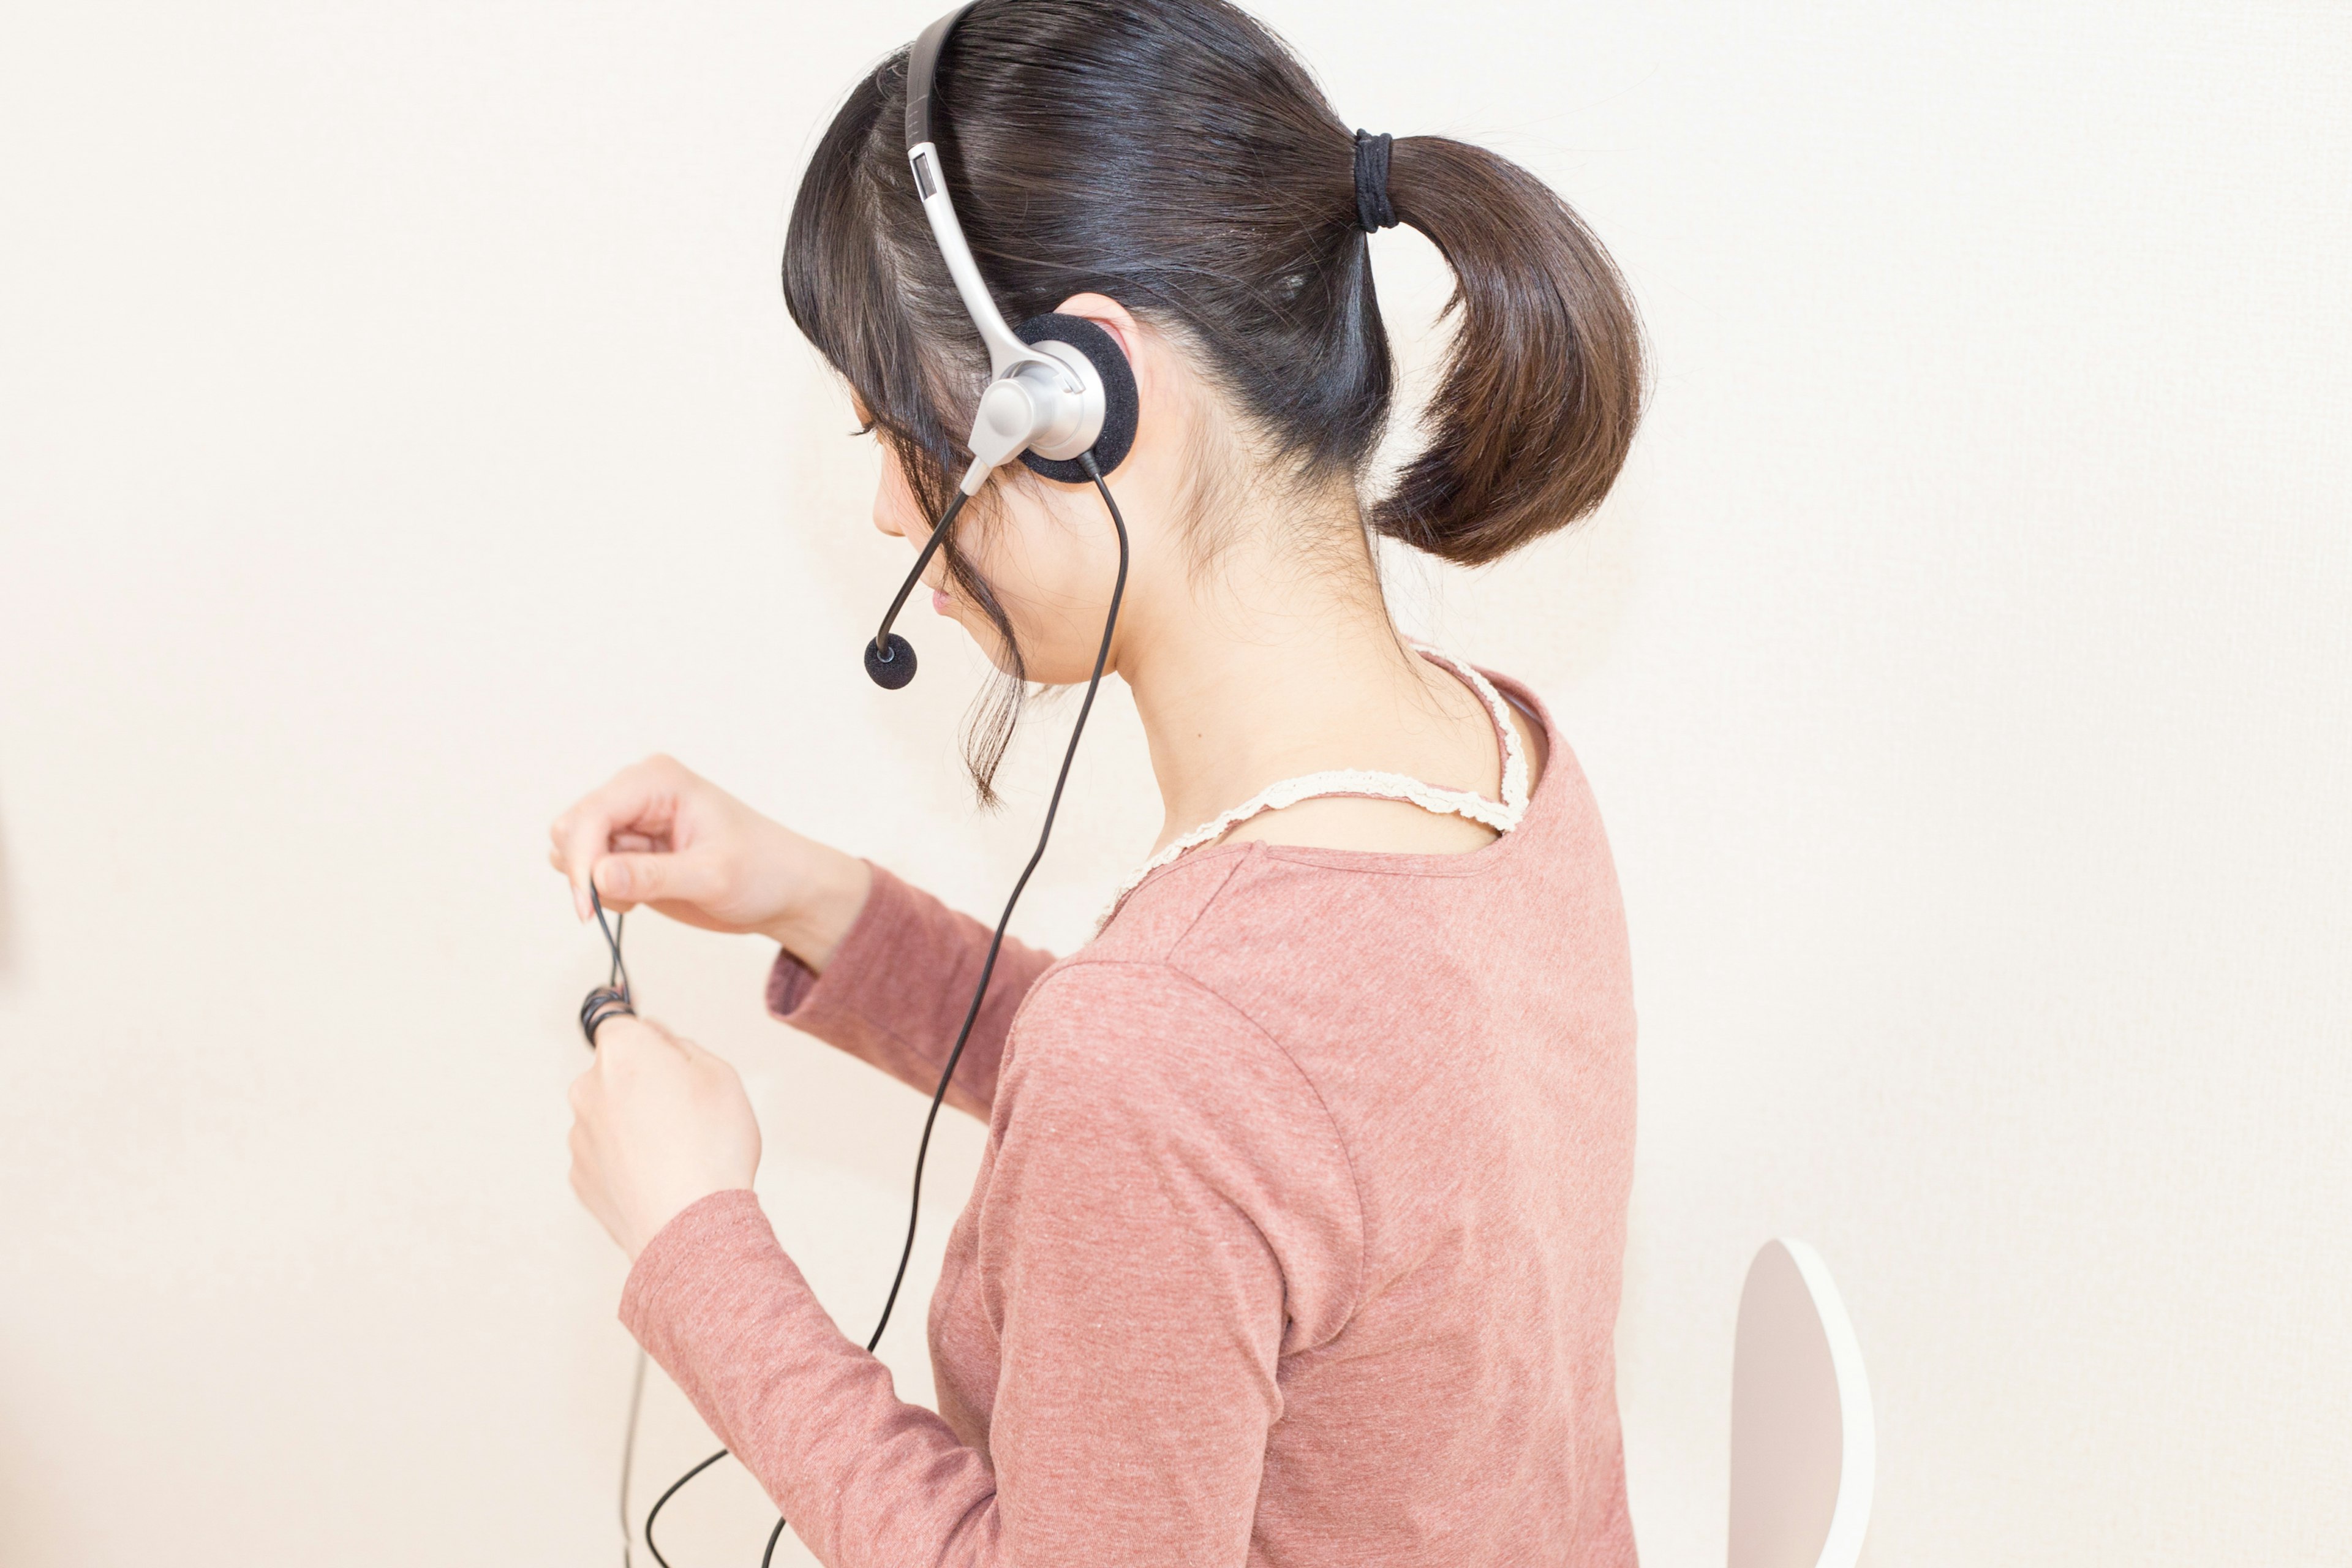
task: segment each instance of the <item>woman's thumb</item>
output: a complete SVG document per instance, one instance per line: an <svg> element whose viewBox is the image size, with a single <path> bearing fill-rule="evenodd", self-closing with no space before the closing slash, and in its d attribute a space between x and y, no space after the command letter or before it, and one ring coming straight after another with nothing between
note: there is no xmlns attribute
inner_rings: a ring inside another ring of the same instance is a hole
<svg viewBox="0 0 2352 1568"><path fill-rule="evenodd" d="M613 853L597 860L593 874L596 889L608 901L633 903L670 900L697 903L709 892L709 868L694 858L672 853Z"/></svg>

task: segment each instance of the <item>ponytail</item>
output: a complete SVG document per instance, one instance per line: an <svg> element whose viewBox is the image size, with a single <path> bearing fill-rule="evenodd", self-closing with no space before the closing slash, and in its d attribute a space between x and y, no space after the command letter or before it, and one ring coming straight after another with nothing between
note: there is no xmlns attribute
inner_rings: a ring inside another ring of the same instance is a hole
<svg viewBox="0 0 2352 1568"><path fill-rule="evenodd" d="M1370 513L1376 531L1450 561L1480 565L1592 511L1605 497L1627 457L1643 396L1643 362L1638 317L1625 283L1599 241L1556 193L1519 166L1480 148L1441 137L1405 137L1392 144L1388 188L1398 219L1429 237L1457 276L1445 312L1460 321L1425 422L1432 439Z"/></svg>

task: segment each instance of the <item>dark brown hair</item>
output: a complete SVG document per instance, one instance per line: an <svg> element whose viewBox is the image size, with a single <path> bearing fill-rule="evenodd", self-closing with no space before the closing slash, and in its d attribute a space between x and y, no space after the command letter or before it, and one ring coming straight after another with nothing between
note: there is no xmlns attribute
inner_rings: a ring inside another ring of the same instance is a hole
<svg viewBox="0 0 2352 1568"><path fill-rule="evenodd" d="M939 152L964 231L1001 309L1015 324L1079 292L1098 291L1186 342L1265 452L1297 482L1360 478L1389 420L1394 373L1356 203L1354 135L1278 37L1225 0L980 0L954 31L936 72ZM1605 497L1629 450L1643 393L1642 346L1633 302L1608 255L1573 211L1532 174L1492 153L1443 137L1402 136L1391 147L1389 194L1397 217L1432 240L1455 270L1457 330L1426 420L1428 445L1365 512L1371 529L1450 561L1482 564L1591 512ZM961 441L987 372L986 355L956 296L915 195L904 139L906 50L898 50L855 86L815 150L793 210L783 260L784 291L793 320L861 397L925 510L936 517L968 457ZM967 750L984 800L1017 709L1022 667L1012 626L987 584L950 544L947 568L1004 638L1013 681L973 726Z"/></svg>

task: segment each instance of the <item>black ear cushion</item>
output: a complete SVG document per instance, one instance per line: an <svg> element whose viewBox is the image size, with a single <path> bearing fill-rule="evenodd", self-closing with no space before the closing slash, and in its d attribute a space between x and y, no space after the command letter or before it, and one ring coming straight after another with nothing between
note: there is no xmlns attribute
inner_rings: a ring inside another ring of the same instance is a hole
<svg viewBox="0 0 2352 1568"><path fill-rule="evenodd" d="M1097 467L1108 477L1131 450L1138 425L1139 395L1131 366L1115 340L1096 322L1073 315L1049 312L1028 320L1015 330L1024 342L1059 342L1076 349L1093 363L1102 377L1107 394L1104 424L1092 449ZM1024 451L1020 460L1033 470L1047 478L1066 483L1089 483L1089 477L1076 458L1055 460Z"/></svg>

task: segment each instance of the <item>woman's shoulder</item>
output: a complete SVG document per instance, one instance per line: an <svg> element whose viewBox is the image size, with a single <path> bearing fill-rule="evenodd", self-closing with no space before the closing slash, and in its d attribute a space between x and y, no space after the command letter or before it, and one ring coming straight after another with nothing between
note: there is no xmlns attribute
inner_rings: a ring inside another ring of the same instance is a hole
<svg viewBox="0 0 2352 1568"><path fill-rule="evenodd" d="M1013 1023L1007 1064L1025 1058L1024 1074L1126 1084L1157 1083L1202 1102L1218 1101L1265 1071L1287 1072L1287 1055L1240 994L1221 980L1221 965L1200 963L1202 949L1188 939L1201 930L1221 931L1276 915L1247 868L1253 856L1222 853L1166 867L1127 898L1094 940L1048 966L1025 994ZM1279 952L1268 951L1268 962L1282 963Z"/></svg>
<svg viewBox="0 0 2352 1568"><path fill-rule="evenodd" d="M1013 1023L992 1114L992 1132L1003 1141L1024 1127L1050 1137L1067 1132L1108 1146L1139 1141L1183 1163L1228 1174L1321 1169L1352 1202L1352 1179L1340 1132L1314 1082L1291 1052L1239 1002L1171 956L1122 942L1105 952L1100 943L1055 963L1033 984Z"/></svg>
<svg viewBox="0 0 2352 1568"><path fill-rule="evenodd" d="M1181 861L1163 869L1122 901L1088 942L1052 963L1025 994L1013 1026L1017 1037L1048 1032L1152 1032L1164 1038L1180 1030L1245 1036L1254 1026L1250 1019L1177 959L1187 932L1212 911L1238 867L1230 857L1212 861Z"/></svg>

